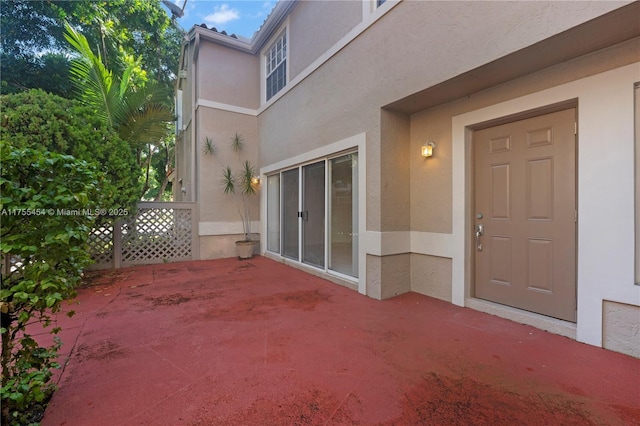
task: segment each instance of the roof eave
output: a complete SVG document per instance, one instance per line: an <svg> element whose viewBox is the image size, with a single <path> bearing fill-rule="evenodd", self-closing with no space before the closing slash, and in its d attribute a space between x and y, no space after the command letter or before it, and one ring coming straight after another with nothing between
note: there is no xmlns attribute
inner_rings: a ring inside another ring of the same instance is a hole
<svg viewBox="0 0 640 426"><path fill-rule="evenodd" d="M193 40L198 33L202 39L219 44L247 53L256 54L278 29L298 0L279 0L276 5L260 28L252 37L249 41L246 41L228 36L219 32L208 29L195 25L188 33L189 41Z"/></svg>

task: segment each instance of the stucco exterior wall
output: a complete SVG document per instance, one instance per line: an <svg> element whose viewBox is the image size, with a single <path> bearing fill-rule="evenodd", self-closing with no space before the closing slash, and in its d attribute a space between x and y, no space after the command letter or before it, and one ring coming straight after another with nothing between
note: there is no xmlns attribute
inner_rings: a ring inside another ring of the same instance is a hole
<svg viewBox="0 0 640 426"><path fill-rule="evenodd" d="M636 39L609 49L604 50L564 63L507 83L481 93L412 115L410 125L411 140L410 144L411 182L411 229L415 231L446 233L451 233L452 219L451 213L452 175L451 118L455 115L539 91L574 80L636 62L640 57L640 41ZM420 148L428 139L437 143L433 158L424 159L418 155Z"/></svg>
<svg viewBox="0 0 640 426"><path fill-rule="evenodd" d="M260 138L259 167L285 163L293 158L361 133L366 134L366 154L361 157L360 166L366 176L365 231L360 233L361 245L367 249L359 255L367 263L361 267L359 291L375 297L385 297L389 290L380 287L379 278L389 277L384 257L409 252L414 231L409 232L415 209L411 203L409 218L403 206L411 201L411 186L424 188L423 178L412 175L412 161L423 161L412 140L406 144L407 130L404 126L388 126L382 129L382 123L401 122L400 116L387 122L381 116L381 108L385 105L536 42L621 6L625 3L591 3L549 2L506 3L502 2L420 2L402 1L313 72L293 86L286 87L279 100L258 111L258 131ZM452 167L444 161L438 174L443 188L431 187L435 197L429 199L444 202L431 204L428 218L421 220L428 236L417 235L418 246L429 246L433 249L418 253L446 257L451 257L452 239L440 238L437 233L451 231L453 205L448 203ZM397 169L404 171L398 175L393 174ZM441 151L446 154L446 144Z"/></svg>
<svg viewBox="0 0 640 426"><path fill-rule="evenodd" d="M242 201L239 195L233 196L224 193L220 182L223 174L223 170L228 166L236 173L240 171L244 160L248 160L252 165L256 165L257 155L258 137L255 117L206 107L199 107L197 112L198 116L199 162L199 190L200 210L199 214L200 222L229 222L238 223L240 219L238 207L242 208ZM259 195L248 198L253 220L259 220ZM211 138L214 142L216 150L214 155L207 155L202 149L202 140L206 137ZM232 139L236 133L243 138L243 150L235 153L231 147Z"/></svg>
<svg viewBox="0 0 640 426"><path fill-rule="evenodd" d="M241 194L232 195L224 193L221 183L224 169L229 166L235 174L241 171L243 161L248 160L255 168L257 160L258 138L256 117L248 115L202 106L197 109L198 125L197 136L198 182L200 257L205 259L236 256L234 242L243 239L243 229L240 211L245 211ZM250 212L251 228L254 240L259 240L259 215L260 185L257 194L244 197ZM215 153L211 155L204 152L202 147L204 137L210 137L215 145ZM244 142L241 152L236 152L231 148L232 139L237 132ZM259 252L259 245L254 249ZM256 177L259 172L256 167Z"/></svg>
<svg viewBox="0 0 640 426"><path fill-rule="evenodd" d="M457 209L452 206L452 197L456 191L452 187L453 172L452 121L455 116L520 97L540 92L553 87L631 64L640 60L640 40L635 39L628 42L564 63L507 83L467 98L455 101L411 115L410 130L411 136L409 161L411 165L411 230L415 233L421 232L451 234L452 230L452 212ZM421 158L418 154L425 140L433 140L437 144L434 156L428 159ZM430 288L425 292L423 286L415 280L420 275L412 275L412 289L431 296L439 297L437 292L431 293ZM434 254L447 257L448 245L441 245L441 251ZM425 245L434 234L418 235L416 239L424 239ZM465 153L460 153L456 161L465 162ZM421 257L412 263L412 268L418 268ZM473 294L467 283L466 297ZM442 283L435 287L439 289L449 284ZM577 197L581 198L585 195L579 193ZM464 206L456 210L465 210ZM579 151L581 146L579 137Z"/></svg>
<svg viewBox="0 0 640 426"><path fill-rule="evenodd" d="M431 256L411 253L411 291L419 293L450 302L451 300L451 272L452 264L450 258Z"/></svg>
<svg viewBox="0 0 640 426"><path fill-rule="evenodd" d="M421 2L403 1L328 61L259 115L259 132L261 136L260 165L269 165L364 131L367 135L368 154L366 158L368 193L367 230L384 232L380 197L384 188L380 179L381 156L386 156L380 145L380 108L391 102L471 69L620 6L622 3L597 3L589 4L566 2ZM444 221L437 229L446 229L448 225Z"/></svg>
<svg viewBox="0 0 640 426"><path fill-rule="evenodd" d="M603 312L603 347L612 350L640 358L640 306L604 301Z"/></svg>
<svg viewBox="0 0 640 426"><path fill-rule="evenodd" d="M410 166L410 195L411 229L415 231L450 234L452 229L452 217L451 213L452 199L452 162L450 112L444 108L437 108L428 112L415 114L410 118L410 137L408 162ZM436 143L433 156L429 158L423 158L420 154L421 146L428 142Z"/></svg>
<svg viewBox="0 0 640 426"><path fill-rule="evenodd" d="M290 27L289 31L290 39L289 53L290 57L290 79L294 78L317 58L326 52L329 48L358 24L362 19L362 0L342 0L340 1L304 1L297 3L290 15Z"/></svg>
<svg viewBox="0 0 640 426"><path fill-rule="evenodd" d="M381 152L384 159L380 165L380 195L381 229L385 231L408 231L410 227L410 164L407 160L410 156L409 146L410 135L409 117L404 114L388 111L380 110L380 123L381 132L380 136Z"/></svg>
<svg viewBox="0 0 640 426"><path fill-rule="evenodd" d="M411 257L409 253L386 256L367 256L367 295L373 298L384 300L410 291Z"/></svg>
<svg viewBox="0 0 640 426"><path fill-rule="evenodd" d="M245 239L242 234L225 234L221 235L206 235L200 236L200 259L214 259L235 257L238 256L234 242ZM259 234L252 234L252 238L256 241L258 241L254 247L254 255L260 252Z"/></svg>
<svg viewBox="0 0 640 426"><path fill-rule="evenodd" d="M198 98L235 106L254 109L258 107L260 90L259 81L259 60L256 55L245 53L210 42L201 39L198 58Z"/></svg>

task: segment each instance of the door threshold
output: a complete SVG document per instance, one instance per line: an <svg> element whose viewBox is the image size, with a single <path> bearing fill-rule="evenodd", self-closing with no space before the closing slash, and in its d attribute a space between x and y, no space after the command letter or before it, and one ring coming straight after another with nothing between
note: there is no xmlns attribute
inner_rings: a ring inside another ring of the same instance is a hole
<svg viewBox="0 0 640 426"><path fill-rule="evenodd" d="M480 299L474 298L467 298L465 301L465 306L472 309L497 316L553 333L576 340L576 324L571 322L550 317L543 315Z"/></svg>

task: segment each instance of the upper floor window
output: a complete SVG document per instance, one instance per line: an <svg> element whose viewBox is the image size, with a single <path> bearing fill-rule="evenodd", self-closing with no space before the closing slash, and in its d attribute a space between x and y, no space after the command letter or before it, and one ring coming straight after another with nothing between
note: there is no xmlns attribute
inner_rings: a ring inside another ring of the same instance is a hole
<svg viewBox="0 0 640 426"><path fill-rule="evenodd" d="M286 29L270 47L265 55L266 69L266 100L268 100L276 94L286 85L287 77L286 73L287 63L287 44Z"/></svg>
<svg viewBox="0 0 640 426"><path fill-rule="evenodd" d="M384 4L386 0L376 0L376 7L380 7L383 3Z"/></svg>

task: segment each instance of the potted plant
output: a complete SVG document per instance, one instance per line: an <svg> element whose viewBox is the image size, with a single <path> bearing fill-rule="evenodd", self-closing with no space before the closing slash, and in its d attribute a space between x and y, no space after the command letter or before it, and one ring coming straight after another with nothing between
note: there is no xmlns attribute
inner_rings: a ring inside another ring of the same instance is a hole
<svg viewBox="0 0 640 426"><path fill-rule="evenodd" d="M243 259L252 258L256 241L251 239L251 233L250 198L257 193L257 188L259 181L257 177L255 167L247 160L243 160L238 171L234 171L230 165L223 166L223 171L220 183L224 193L231 196L235 200L238 211L242 221L244 239L235 242L237 253L239 258ZM239 155L243 148L244 141L237 132L231 139L231 147L233 151ZM212 140L209 138L205 138L203 146L203 150L206 154L215 155L216 150Z"/></svg>

